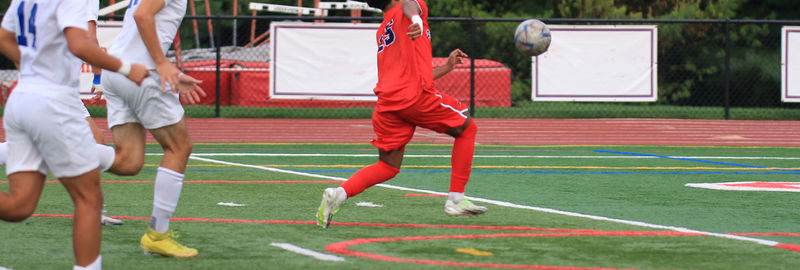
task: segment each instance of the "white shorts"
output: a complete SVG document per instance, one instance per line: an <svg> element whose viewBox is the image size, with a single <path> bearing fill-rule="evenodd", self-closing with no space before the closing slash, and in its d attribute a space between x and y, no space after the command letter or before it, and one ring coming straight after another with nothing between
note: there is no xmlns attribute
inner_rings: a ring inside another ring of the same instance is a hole
<svg viewBox="0 0 800 270"><path fill-rule="evenodd" d="M162 92L160 86L160 78L156 72L150 70L150 76L143 81L142 86L138 86L121 74L110 72L105 73L101 78L107 105L109 128L126 123L140 123L146 129L150 130L176 124L184 117L184 110L179 100L178 94L169 90L169 85L166 92Z"/></svg>
<svg viewBox="0 0 800 270"><path fill-rule="evenodd" d="M74 101L79 98L77 92L59 97L55 97L22 91L13 91L4 110L4 125L8 147L8 159L6 165L6 175L18 172L35 171L45 174L49 171L58 178L79 176L99 167L99 160L95 146L95 141L88 124L81 112L81 105Z"/></svg>
<svg viewBox="0 0 800 270"><path fill-rule="evenodd" d="M80 105L82 116L83 114L84 118L91 117L91 116L88 110L83 102L81 98L78 98L77 100L79 105Z"/></svg>

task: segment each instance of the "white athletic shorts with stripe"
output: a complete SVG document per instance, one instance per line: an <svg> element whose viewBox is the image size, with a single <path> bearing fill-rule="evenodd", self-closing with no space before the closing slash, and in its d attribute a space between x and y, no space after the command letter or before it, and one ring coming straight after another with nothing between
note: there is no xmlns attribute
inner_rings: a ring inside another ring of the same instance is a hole
<svg viewBox="0 0 800 270"><path fill-rule="evenodd" d="M99 160L95 146L95 141L88 124L81 110L82 105L74 101L80 99L76 91L54 91L20 84L11 94L4 110L4 125L8 147L8 160L6 164L6 175L18 172L35 171L45 174L49 171L58 178L79 176L97 168L99 164Z"/></svg>
<svg viewBox="0 0 800 270"><path fill-rule="evenodd" d="M156 72L151 70L149 75L140 87L121 74L108 72L102 76L102 83L107 105L109 128L126 123L140 123L147 130L160 128L178 123L184 117L184 110L179 100L178 94L171 91L168 85L166 93L160 90L160 78Z"/></svg>

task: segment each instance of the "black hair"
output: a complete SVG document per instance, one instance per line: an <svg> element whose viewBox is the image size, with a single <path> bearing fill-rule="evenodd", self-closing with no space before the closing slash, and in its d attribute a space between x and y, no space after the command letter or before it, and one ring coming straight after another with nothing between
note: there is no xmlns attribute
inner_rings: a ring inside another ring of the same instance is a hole
<svg viewBox="0 0 800 270"><path fill-rule="evenodd" d="M375 8L383 10L391 1L392 0L368 0L367 2L369 6Z"/></svg>

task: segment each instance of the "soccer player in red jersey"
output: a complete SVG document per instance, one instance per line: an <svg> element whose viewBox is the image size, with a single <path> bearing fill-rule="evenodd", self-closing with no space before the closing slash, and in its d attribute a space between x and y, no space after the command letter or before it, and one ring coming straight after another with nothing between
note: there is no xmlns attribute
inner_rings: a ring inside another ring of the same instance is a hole
<svg viewBox="0 0 800 270"><path fill-rule="evenodd" d="M483 214L488 209L473 204L463 196L470 174L477 126L467 114L467 108L451 97L436 91L433 80L452 70L465 54L459 50L453 51L445 66L432 68L432 50L427 6L424 0L369 0L369 6L384 10L384 19L377 32L378 82L374 90L378 100L372 118L373 128L377 138L371 142L379 151L379 161L358 171L339 187L326 189L323 193L322 201L317 213L317 224L327 229L332 217L343 201L360 193L372 186L389 180L399 172L404 154L405 146L411 139L417 126L453 136L455 140L452 152L450 192L444 208L445 213L452 216L469 216Z"/></svg>

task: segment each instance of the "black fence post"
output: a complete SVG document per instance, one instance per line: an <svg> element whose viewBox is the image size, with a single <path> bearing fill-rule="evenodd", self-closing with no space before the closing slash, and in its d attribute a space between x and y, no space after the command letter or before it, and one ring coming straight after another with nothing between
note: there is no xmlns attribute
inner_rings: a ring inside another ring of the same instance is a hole
<svg viewBox="0 0 800 270"><path fill-rule="evenodd" d="M475 60L477 47L476 44L476 28L475 17L471 17L470 20L470 111L470 116L474 117L476 112L475 111Z"/></svg>
<svg viewBox="0 0 800 270"><path fill-rule="evenodd" d="M730 56L730 38L731 34L730 23L730 19L725 19L725 60L724 75L725 79L724 100L724 119L729 121L730 117Z"/></svg>
<svg viewBox="0 0 800 270"><path fill-rule="evenodd" d="M220 110L221 102L221 85L220 87L221 79L221 46L219 46L221 43L220 39L221 35L217 34L213 37L217 46L215 48L216 53L215 74L215 117L220 118L221 114ZM220 16L215 14L214 19L214 24L218 34L221 24Z"/></svg>

